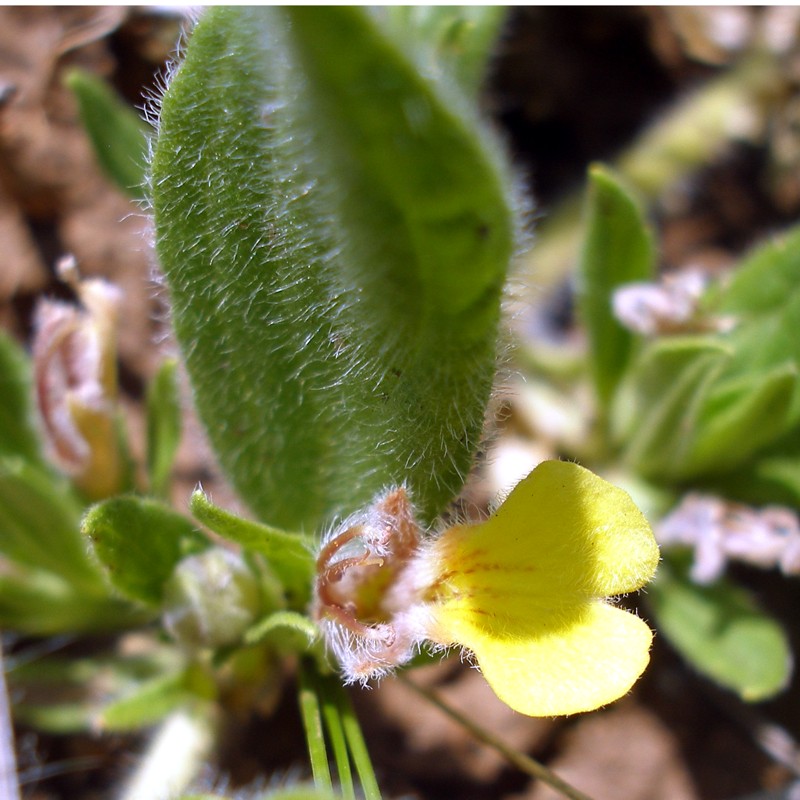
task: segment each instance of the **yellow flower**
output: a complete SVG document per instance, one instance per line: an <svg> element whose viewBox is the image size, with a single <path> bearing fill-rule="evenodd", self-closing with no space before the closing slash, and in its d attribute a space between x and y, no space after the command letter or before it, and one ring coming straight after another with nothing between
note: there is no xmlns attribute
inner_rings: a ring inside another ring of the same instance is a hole
<svg viewBox="0 0 800 800"><path fill-rule="evenodd" d="M484 524L452 527L426 549L425 556L433 570L430 585L431 623L427 638L444 645L459 644L474 652L484 676L500 698L515 710L534 716L567 714L594 709L619 698L629 690L648 663L652 633L643 620L607 602L609 597L637 590L653 577L659 559L658 548L648 523L625 492L573 463L552 461L541 464L516 487L500 509Z"/></svg>
<svg viewBox="0 0 800 800"><path fill-rule="evenodd" d="M390 490L365 512L346 521L343 531L329 538L320 556L316 614L349 680L370 678L407 661L425 639L444 646L459 645L473 652L487 681L502 700L517 711L534 716L570 714L603 706L625 694L647 666L652 633L643 620L609 603L609 598L641 588L653 575L660 555L649 525L625 492L573 463L552 461L541 464L513 490L494 516L479 524L454 526L426 542L418 535L412 547L409 530L410 507L403 489Z"/></svg>

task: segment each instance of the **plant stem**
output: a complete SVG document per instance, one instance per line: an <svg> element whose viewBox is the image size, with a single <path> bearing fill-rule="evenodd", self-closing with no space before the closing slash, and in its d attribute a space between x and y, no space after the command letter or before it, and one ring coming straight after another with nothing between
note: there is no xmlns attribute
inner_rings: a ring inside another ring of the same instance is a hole
<svg viewBox="0 0 800 800"><path fill-rule="evenodd" d="M320 677L318 683L321 708L323 717L336 764L340 789L344 800L355 800L356 796L354 787L346 734L345 734L342 716L337 697L329 682Z"/></svg>
<svg viewBox="0 0 800 800"><path fill-rule="evenodd" d="M315 784L317 788L332 793L332 782L322 724L322 719L318 694L314 679L313 666L303 663L299 669L299 704L305 732L308 752Z"/></svg>
<svg viewBox="0 0 800 800"><path fill-rule="evenodd" d="M402 673L397 676L400 681L434 705L468 731L476 738L494 749L519 770L545 783L571 800L592 800L589 796L571 786L542 764L530 757L514 749L443 701L440 697L430 690L419 686Z"/></svg>
<svg viewBox="0 0 800 800"><path fill-rule="evenodd" d="M357 772L365 800L381 800L381 795L368 750L357 718L354 711L349 697L338 681L333 688L335 695L341 721L352 759Z"/></svg>

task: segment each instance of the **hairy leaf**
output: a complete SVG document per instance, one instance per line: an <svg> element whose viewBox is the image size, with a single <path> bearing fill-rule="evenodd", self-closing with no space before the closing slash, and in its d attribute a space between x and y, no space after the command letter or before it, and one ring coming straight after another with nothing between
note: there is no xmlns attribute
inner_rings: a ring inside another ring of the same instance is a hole
<svg viewBox="0 0 800 800"><path fill-rule="evenodd" d="M99 503L90 509L83 521L82 531L92 545L95 554L103 566L112 585L125 597L150 605L157 605L163 598L165 584L177 563L185 556L202 551L210 543L186 518L157 502L132 496L121 496Z"/></svg>
<svg viewBox="0 0 800 800"><path fill-rule="evenodd" d="M184 61L165 96L152 168L158 251L171 291L175 329L186 359L198 409L223 467L242 496L266 523L288 530L311 530L362 505L387 485L406 483L425 517L433 518L460 488L481 435L484 411L493 379L500 296L513 241L508 183L501 158L455 84L422 73L379 15L360 8L231 8L210 9L195 30Z"/></svg>

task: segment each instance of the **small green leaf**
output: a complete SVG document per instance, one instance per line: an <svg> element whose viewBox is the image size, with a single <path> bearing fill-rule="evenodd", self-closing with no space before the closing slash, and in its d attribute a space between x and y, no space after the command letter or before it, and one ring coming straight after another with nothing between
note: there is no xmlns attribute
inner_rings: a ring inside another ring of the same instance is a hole
<svg viewBox="0 0 800 800"><path fill-rule="evenodd" d="M310 546L299 536L238 517L212 504L202 490L196 490L191 497L190 510L196 519L216 534L249 550L259 553L265 557L270 567L281 582L294 603L303 608L308 600L314 568L314 557Z"/></svg>
<svg viewBox="0 0 800 800"><path fill-rule="evenodd" d="M703 674L720 684L736 692L745 700L754 702L772 697L786 687L791 675L792 659L786 635L779 623L761 612L748 594L723 579L711 586L698 586L688 581L686 565L676 559L674 563L665 560L660 567L656 580L648 587L648 600L653 610L658 627L682 655Z"/></svg>
<svg viewBox="0 0 800 800"><path fill-rule="evenodd" d="M624 395L615 406L615 432L619 441L627 441L627 456L631 465L653 480L676 482L691 480L731 487L761 472L756 463L761 457L780 460L800 423L800 297L800 229L780 240L759 248L734 272L730 286L712 287L704 301L704 312L732 324L730 330L693 338L691 346L724 349L727 355L703 367L686 351L686 361L658 374L661 351L666 347L685 348L683 338L675 345L658 342L647 347L620 392ZM684 414L665 418L668 424L652 425L654 410L677 397L680 387Z"/></svg>
<svg viewBox="0 0 800 800"><path fill-rule="evenodd" d="M259 797L258 800L335 800L336 795L320 789L307 787L294 787L296 788L276 790L269 792Z"/></svg>
<svg viewBox="0 0 800 800"><path fill-rule="evenodd" d="M751 374L718 383L705 399L689 453L681 466L680 475L684 477L723 471L727 472L741 465L757 451L773 441L787 430L798 378L797 367L790 362L761 375Z"/></svg>
<svg viewBox="0 0 800 800"><path fill-rule="evenodd" d="M721 475L709 476L702 484L702 488L721 495L755 505L782 504L800 508L800 429L796 429L781 437L769 447L759 452L758 456L736 469Z"/></svg>
<svg viewBox="0 0 800 800"><path fill-rule="evenodd" d="M798 277L800 273L800 226L770 240L754 249L731 275L729 279L710 292L705 300L705 305L716 313L752 316L763 314L772 314L786 302L787 298L799 292Z"/></svg>
<svg viewBox="0 0 800 800"><path fill-rule="evenodd" d="M722 338L732 346L734 354L720 380L739 378L743 380L755 373L763 373L783 367L790 362L800 374L800 339L795 335L800 326L800 228L796 228L755 249L733 273L730 282L710 292L705 303L712 314L729 317L734 323L732 330ZM796 385L791 411L791 422L796 425L800 420L800 392Z"/></svg>
<svg viewBox="0 0 800 800"><path fill-rule="evenodd" d="M208 547L210 543L187 519L158 502L130 496L109 499L92 507L84 518L82 531L91 544L112 585L125 597L150 605L162 603L165 585L177 563L185 556L199 552Z"/></svg>
<svg viewBox="0 0 800 800"><path fill-rule="evenodd" d="M158 676L141 684L121 698L106 705L94 723L105 731L121 732L135 730L155 724L177 708L199 700L206 701L212 699L217 691L210 677L199 666L193 666L174 674Z"/></svg>
<svg viewBox="0 0 800 800"><path fill-rule="evenodd" d="M120 630L136 626L148 621L148 617L122 600L96 594L86 595L52 573L36 570L12 569L7 565L5 574L0 575L0 628L38 636L45 636L67 633L94 633Z"/></svg>
<svg viewBox="0 0 800 800"><path fill-rule="evenodd" d="M130 197L137 200L144 200L144 192L148 146L147 142L148 126L103 80L84 70L74 68L66 76L65 83L75 94L78 100L80 115L101 166L110 178Z"/></svg>
<svg viewBox="0 0 800 800"><path fill-rule="evenodd" d="M637 202L611 170L596 164L589 172L589 189L586 204L586 230L580 263L579 303L589 338L590 368L598 398L603 406L608 406L619 381L628 365L634 341L633 335L620 324L613 315L612 300L615 289L626 283L652 279L655 257L652 238Z"/></svg>
<svg viewBox="0 0 800 800"><path fill-rule="evenodd" d="M624 456L628 463L647 478L675 479L695 435L702 403L714 380L730 357L730 349L709 337L683 337L658 340L646 348L631 369L618 391L612 411L612 430L616 439L625 444Z"/></svg>
<svg viewBox="0 0 800 800"><path fill-rule="evenodd" d="M800 453L790 454L760 457L749 469L728 477L727 488L731 496L755 503L763 504L770 503L781 503L800 508Z"/></svg>
<svg viewBox="0 0 800 800"><path fill-rule="evenodd" d="M424 64L429 61L435 61L437 68L449 73L469 95L477 95L486 77L487 69L493 49L508 10L500 6L434 6L404 5L379 8L380 12L387 13L392 24L397 25L400 33L408 37L408 46L419 51L418 60Z"/></svg>
<svg viewBox="0 0 800 800"><path fill-rule="evenodd" d="M18 697L15 703L15 717L40 729L55 733L95 730L98 716L102 712L97 703L125 694L131 695L135 689L178 673L184 674L181 657L173 648L151 646L145 654L121 656L102 652L95 647L92 656L84 658L66 657L51 654L46 658L23 659L9 670L9 679Z"/></svg>
<svg viewBox="0 0 800 800"><path fill-rule="evenodd" d="M501 153L454 82L421 72L382 14L359 8L319 6L311 8L216 8L208 10L195 29L183 62L164 98L152 167L157 247L170 289L176 334L183 351L199 411L222 466L245 501L266 523L290 530L316 531L335 516L350 513L388 486L406 483L424 517L432 520L460 489L482 435L485 409L493 381L502 289L514 240L511 185Z"/></svg>
<svg viewBox="0 0 800 800"><path fill-rule="evenodd" d="M24 352L8 335L0 330L0 396L3 400L0 404L0 455L15 455L33 463L41 463L41 444L35 427L32 401L34 394L29 360Z"/></svg>
<svg viewBox="0 0 800 800"><path fill-rule="evenodd" d="M147 399L147 465L150 482L151 492L155 496L167 499L169 493L171 472L181 433L181 409L177 379L177 361L168 359L161 366L148 388Z"/></svg>
<svg viewBox="0 0 800 800"><path fill-rule="evenodd" d="M73 734L90 730L93 717L91 707L84 703L79 702L69 703L58 703L51 702L38 705L23 704L20 708L14 708L14 718L16 723L21 723L41 732L59 735Z"/></svg>
<svg viewBox="0 0 800 800"><path fill-rule="evenodd" d="M29 567L53 572L78 589L94 596L106 596L101 575L87 556L79 531L81 508L63 480L54 478L52 474L21 459L13 458L0 458L0 552L7 557Z"/></svg>

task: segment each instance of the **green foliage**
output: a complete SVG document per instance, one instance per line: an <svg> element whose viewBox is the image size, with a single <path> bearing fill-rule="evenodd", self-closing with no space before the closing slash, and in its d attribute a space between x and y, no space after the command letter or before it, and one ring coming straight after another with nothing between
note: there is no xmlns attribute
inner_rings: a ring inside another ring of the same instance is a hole
<svg viewBox="0 0 800 800"><path fill-rule="evenodd" d="M201 490L196 490L191 497L190 510L198 521L220 536L266 558L270 568L277 576L287 591L292 602L297 608L304 608L308 601L311 582L314 569L314 560L310 543L295 535L238 517L212 504Z"/></svg>
<svg viewBox="0 0 800 800"><path fill-rule="evenodd" d="M39 463L41 459L41 447L33 419L32 406L33 389L30 364L23 351L9 336L0 331L0 396L3 400L0 404L0 456L18 456L30 463Z"/></svg>
<svg viewBox="0 0 800 800"><path fill-rule="evenodd" d="M41 636L69 633L83 633L110 632L139 625L145 621L145 616L127 603L103 593L87 592L51 572L43 570L29 570L12 563L6 563L4 574L0 575L0 628Z"/></svg>
<svg viewBox="0 0 800 800"><path fill-rule="evenodd" d="M0 459L0 526L3 550L6 556L27 567L43 569L96 593L102 586L100 575L86 557L84 545L78 532L81 508L64 483L55 479L48 471L17 458Z"/></svg>
<svg viewBox="0 0 800 800"><path fill-rule="evenodd" d="M786 686L790 678L792 659L787 638L779 623L760 611L750 595L724 579L710 586L698 586L687 579L686 559L674 558L662 563L656 580L648 590L648 601L653 611L658 627L675 647L702 673L718 683L737 692L744 700L757 701L771 697Z"/></svg>
<svg viewBox="0 0 800 800"><path fill-rule="evenodd" d="M590 369L601 408L607 406L629 362L635 337L617 321L613 314L612 299L614 290L624 283L649 280L653 277L655 254L651 235L645 224L642 213L634 199L610 170L596 164L590 171L586 207L586 228L579 268L579 300L582 317L589 339Z"/></svg>
<svg viewBox="0 0 800 800"><path fill-rule="evenodd" d="M381 795L361 731L348 698L341 685L340 679L334 675L322 675L312 662L303 662L300 668L300 683L299 704L316 788L326 792L333 790L326 743L330 743L338 775L338 781L344 798L355 800L356 790L351 764L355 771L365 800L380 800Z"/></svg>
<svg viewBox="0 0 800 800"><path fill-rule="evenodd" d="M513 242L509 191L502 161L454 82L420 73L392 24L362 8L210 9L194 32L184 62L164 98L153 169L157 246L172 296L174 320L201 415L222 464L239 492L265 522L289 530L315 530L326 520L359 507L386 485L406 482L427 519L433 518L460 488L479 440L494 370L500 295Z"/></svg>
<svg viewBox="0 0 800 800"><path fill-rule="evenodd" d="M506 15L506 9L498 6L406 6L388 6L381 10L389 16L389 23L396 26L398 36L412 52L417 51L421 68L435 68L451 75L468 95L476 95L483 84L494 44Z"/></svg>
<svg viewBox="0 0 800 800"><path fill-rule="evenodd" d="M81 119L92 143L98 160L102 168L118 187L135 200L143 200L147 158L147 126L141 117L129 106L101 79L81 69L72 69L64 81L75 94L78 101Z"/></svg>
<svg viewBox="0 0 800 800"><path fill-rule="evenodd" d="M120 732L135 730L152 725L167 716L173 710L202 700L207 701L215 699L216 688L209 675L197 666L190 666L176 673L170 674L161 674L136 686L134 690L127 693L105 706L95 723L101 730Z"/></svg>
<svg viewBox="0 0 800 800"><path fill-rule="evenodd" d="M590 172L580 277L581 314L588 334L590 369L601 411L607 406L610 414L598 420L618 452L607 453L660 490L674 491L687 485L752 502L800 504L800 393L797 388L800 364L800 228L757 248L732 272L731 279L711 286L697 305L694 334L668 332L645 339L621 328L611 313L612 294L622 284L647 278L652 266L654 248L638 208L610 172L595 166ZM749 700L764 699L780 691L790 679L791 662L787 639L779 623L760 612L745 591L724 580L708 587L691 584L683 557L668 553L648 596L658 628L700 672Z"/></svg>
<svg viewBox="0 0 800 800"><path fill-rule="evenodd" d="M789 441L800 420L800 348L796 334L800 324L800 229L756 251L739 267L730 285L710 291L702 310L711 317L732 322L732 330L685 337L658 338L647 345L629 372L616 400L614 416L616 438L624 444L626 462L647 478L670 483L694 480L726 479L738 470L752 471L752 460L769 450L773 458L781 454L781 441Z"/></svg>
<svg viewBox="0 0 800 800"><path fill-rule="evenodd" d="M189 504L196 521L235 547L214 547L192 522L167 507L182 417L175 362L165 362L147 392L146 493L111 497L87 510L68 480L46 465L30 402L33 390L26 357L9 339L0 336L0 626L36 635L113 630L161 619L168 657L132 671L120 663L57 662L49 676L15 675L24 690L104 686L108 696L20 703L20 719L61 733L87 726L122 732L152 725L178 709L204 710L238 692L249 698L277 679L279 659L289 653L301 661L300 700L316 785L267 793L278 800L331 798L335 778L343 798L380 797L363 737L309 612L318 532L392 485L406 485L425 522L434 520L462 486L481 437L494 372L501 296L515 237L514 196L502 153L478 118L475 105L504 12L496 7L286 8L210 8L195 30L163 103L151 174L146 181L144 123L101 81L77 70L67 78L103 168L135 199L152 185L158 252L171 295L173 320L198 409L225 474L262 523L217 508L200 489ZM631 485L650 480L655 497L673 496L690 486L758 502L800 504L800 228L760 248L703 298L695 332L640 338L615 320L611 298L620 285L653 278L656 247L638 202L612 170L595 165L590 172L579 272L579 307L588 342L587 372L595 394L593 456ZM708 587L691 584L683 555L668 552L649 598L659 629L701 673L750 701L770 697L786 686L792 669L787 637L746 592L725 580ZM218 591L209 575L228 580Z"/></svg>
<svg viewBox="0 0 800 800"><path fill-rule="evenodd" d="M209 546L209 541L187 519L158 502L133 496L120 496L97 504L88 511L82 523L82 532L91 544L95 555L105 570L110 583L126 598L156 607L163 599L165 585L176 565L183 557L201 551Z"/></svg>
<svg viewBox="0 0 800 800"><path fill-rule="evenodd" d="M196 678L188 679L189 672L196 675L198 668L187 668L173 650L165 648L151 648L147 654L128 656L110 655L96 651L91 657L67 658L56 655L45 659L37 658L15 665L8 675L20 694L14 711L20 720L41 730L62 734L83 731L102 725L106 713L120 722L119 729L130 729L136 714L145 726L159 717L157 706L166 707L164 699L169 693L168 687L180 684L184 690L183 703L191 692L192 699L202 698L201 681ZM149 694L154 704L150 709L146 703L138 704L136 698ZM156 689L159 684L163 684L163 692Z"/></svg>
<svg viewBox="0 0 800 800"><path fill-rule="evenodd" d="M172 467L180 440L182 421L182 416L177 379L177 361L167 360L161 366L148 388L147 399L147 469L150 482L150 491L155 496L167 499Z"/></svg>

